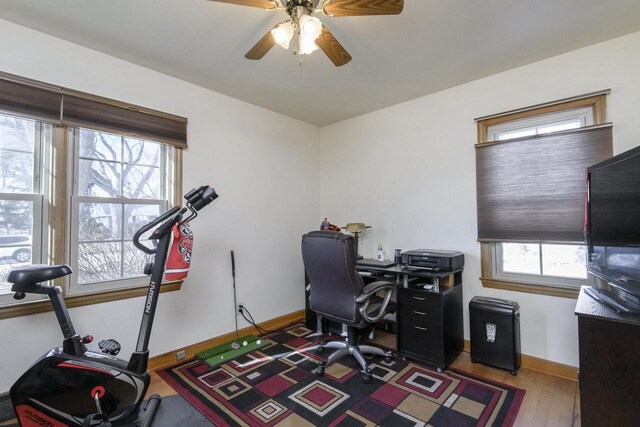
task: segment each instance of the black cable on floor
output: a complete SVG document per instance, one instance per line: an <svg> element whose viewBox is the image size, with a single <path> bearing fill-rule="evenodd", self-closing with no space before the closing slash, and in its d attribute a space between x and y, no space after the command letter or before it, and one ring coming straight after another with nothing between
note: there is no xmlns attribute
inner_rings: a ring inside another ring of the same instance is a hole
<svg viewBox="0 0 640 427"><path fill-rule="evenodd" d="M279 329L271 330L263 328L256 323L248 309L244 306L240 309L241 316L242 315L245 320L256 328L260 334L272 333L281 332L285 332L288 330L284 329ZM245 315L245 310L249 317L248 319Z"/></svg>

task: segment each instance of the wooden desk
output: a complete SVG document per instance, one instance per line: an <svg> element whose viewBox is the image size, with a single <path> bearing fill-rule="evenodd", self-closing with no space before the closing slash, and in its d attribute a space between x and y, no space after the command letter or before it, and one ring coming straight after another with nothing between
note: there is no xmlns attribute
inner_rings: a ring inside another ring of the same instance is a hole
<svg viewBox="0 0 640 427"><path fill-rule="evenodd" d="M574 313L578 316L579 338L579 376L581 423L583 427L594 426L640 426L640 380L640 364L638 360L640 353L640 317L622 317L598 302L586 294L583 287L580 292Z"/></svg>

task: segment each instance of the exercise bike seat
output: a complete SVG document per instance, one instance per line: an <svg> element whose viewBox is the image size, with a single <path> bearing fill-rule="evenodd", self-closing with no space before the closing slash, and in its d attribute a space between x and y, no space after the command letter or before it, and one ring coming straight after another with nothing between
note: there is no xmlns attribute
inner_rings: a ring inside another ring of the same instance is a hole
<svg viewBox="0 0 640 427"><path fill-rule="evenodd" d="M7 277L7 282L20 285L35 284L58 278L63 277L72 273L71 268L67 265L52 265L35 264L27 266L12 269Z"/></svg>

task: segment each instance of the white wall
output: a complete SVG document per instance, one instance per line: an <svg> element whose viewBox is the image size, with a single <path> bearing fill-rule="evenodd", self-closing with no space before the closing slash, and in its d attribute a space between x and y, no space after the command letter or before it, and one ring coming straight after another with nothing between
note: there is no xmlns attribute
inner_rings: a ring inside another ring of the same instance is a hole
<svg viewBox="0 0 640 427"><path fill-rule="evenodd" d="M465 336L468 340L468 302L475 295L500 297L519 301L521 308L522 353L574 366L578 366L577 320L574 315L575 300L482 288L480 281L480 246L476 239L475 145L477 136L474 118L609 88L608 118L614 125L614 152L620 152L640 144L638 121L640 116L640 32L529 65L391 107L321 129L322 154L321 213L336 224L362 221L373 227L362 235L361 250L366 257L375 255L377 244L382 243L388 257L395 248L408 249L423 248L460 250L466 255L463 277Z"/></svg>
<svg viewBox="0 0 640 427"><path fill-rule="evenodd" d="M247 306L258 322L303 309L303 270L299 247L301 235L319 224L320 161L318 128L85 48L0 20L0 39L12 43L3 43L0 70L19 75L187 117L189 145L184 157L184 190L204 184L213 185L221 196L192 223L195 235L193 266L181 292L161 294L155 325L150 344L152 356L232 331L234 327L230 250L235 249L238 297ZM53 312L0 320L0 393L6 391L35 358L49 348L62 343ZM125 357L133 350L142 311L143 298L71 309L71 316L80 334L92 333L98 338L116 338L122 343Z"/></svg>

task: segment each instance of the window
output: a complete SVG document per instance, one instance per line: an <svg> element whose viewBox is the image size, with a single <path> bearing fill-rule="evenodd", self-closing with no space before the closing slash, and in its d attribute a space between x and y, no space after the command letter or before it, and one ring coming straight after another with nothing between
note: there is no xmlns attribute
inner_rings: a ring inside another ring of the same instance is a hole
<svg viewBox="0 0 640 427"><path fill-rule="evenodd" d="M557 284L562 284L578 288L587 279L586 264L586 247L582 245L502 242L494 245L494 252L493 257L496 261L494 277L499 279L537 283L542 283L550 285Z"/></svg>
<svg viewBox="0 0 640 427"><path fill-rule="evenodd" d="M71 259L75 273L71 280L70 293L79 293L125 286L141 282L137 278L142 277L143 266L150 258L134 247L132 241L133 234L143 225L167 210L171 199L169 165L172 161L173 147L163 144L85 129L74 129L74 187L72 201L72 232Z"/></svg>
<svg viewBox="0 0 640 427"><path fill-rule="evenodd" d="M531 243L502 243L495 245L493 256L496 260L495 277L508 280L527 280L533 283L561 283L577 287L581 285L587 277L584 257L585 245L570 245ZM509 121L488 127L487 132L493 140L500 141L546 134L580 128L593 125L593 112L591 107L555 112L518 120Z"/></svg>
<svg viewBox="0 0 640 427"><path fill-rule="evenodd" d="M492 141L499 141L545 134L578 128L593 125L593 107L587 107L564 111L550 113L528 118L520 119L500 123L487 127L488 138Z"/></svg>
<svg viewBox="0 0 640 427"><path fill-rule="evenodd" d="M75 273L68 278L56 280L72 306L142 295L148 282L142 271L148 257L133 247L132 238L135 231L181 200L181 149L186 148L186 119L176 116L6 74L0 73L0 200L0 318L50 310L48 302L44 301L27 304L14 300L5 276L13 268L31 263L70 264ZM162 291L179 289L179 285L164 286Z"/></svg>
<svg viewBox="0 0 640 427"><path fill-rule="evenodd" d="M478 119L479 140L476 149L478 200L478 238L482 245L482 281L484 286L563 296L575 296L580 285L585 284L587 279L582 227L584 214L584 171L586 167L611 156L611 126L597 126L604 122L604 107L606 92L548 104L514 112Z"/></svg>
<svg viewBox="0 0 640 427"><path fill-rule="evenodd" d="M0 114L0 303L8 301L11 295L10 286L6 281L6 276L11 269L41 261L43 207L41 191L41 171L39 166L45 138L51 138L50 126L39 122Z"/></svg>

